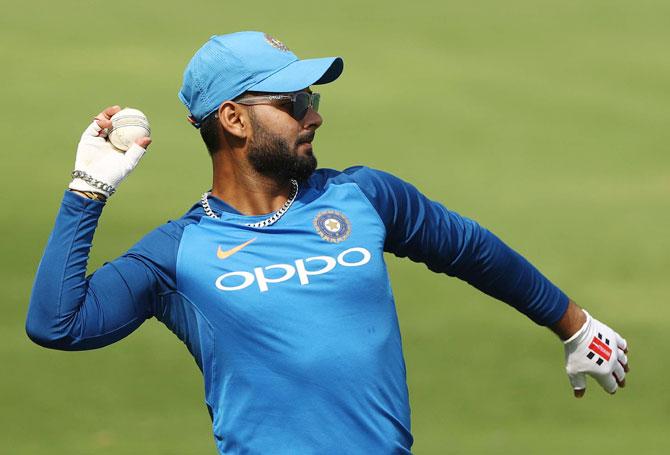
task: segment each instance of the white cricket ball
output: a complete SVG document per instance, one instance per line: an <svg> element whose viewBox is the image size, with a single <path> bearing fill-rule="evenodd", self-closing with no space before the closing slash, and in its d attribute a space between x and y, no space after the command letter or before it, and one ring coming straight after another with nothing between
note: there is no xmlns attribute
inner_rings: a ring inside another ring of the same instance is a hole
<svg viewBox="0 0 670 455"><path fill-rule="evenodd" d="M121 151L125 151L138 139L144 137L150 137L151 132L148 120L144 113L137 109L129 108L124 108L111 117L112 127L108 133L108 139L115 148Z"/></svg>

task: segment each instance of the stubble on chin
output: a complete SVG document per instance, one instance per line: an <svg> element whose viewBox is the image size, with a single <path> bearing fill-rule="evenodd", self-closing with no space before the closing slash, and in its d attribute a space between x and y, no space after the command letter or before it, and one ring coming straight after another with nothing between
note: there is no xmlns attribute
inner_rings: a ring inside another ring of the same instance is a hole
<svg viewBox="0 0 670 455"><path fill-rule="evenodd" d="M280 182L294 179L300 182L306 180L313 173L317 166L317 159L313 153L300 154L297 149L300 144L312 141L313 133L309 136L300 137L292 147L282 138L256 128L255 137L250 140L248 151L248 160L256 172Z"/></svg>

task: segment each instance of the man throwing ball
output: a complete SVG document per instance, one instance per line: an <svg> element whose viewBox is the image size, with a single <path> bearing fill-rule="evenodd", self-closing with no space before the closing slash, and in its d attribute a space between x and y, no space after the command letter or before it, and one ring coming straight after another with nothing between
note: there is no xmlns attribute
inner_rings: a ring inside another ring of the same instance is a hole
<svg viewBox="0 0 670 455"><path fill-rule="evenodd" d="M583 395L589 374L610 394L625 385L626 343L617 333L582 310L535 268L485 228L421 194L415 187L385 172L358 166L339 171L317 168L312 141L323 120L318 111L320 96L312 87L336 81L344 68L341 57L300 60L283 43L261 32L242 32L213 37L196 52L186 69L179 97L188 109L190 122L199 129L213 162L212 187L180 218L154 229L124 254L86 277L86 265L96 225L108 198L138 163L151 139L139 138L125 154L114 149L105 136L118 106L105 109L85 131L78 148L73 180L64 197L36 277L26 324L29 337L44 347L66 350L94 349L119 341L153 316L162 322L188 347L204 376L206 401L213 423L214 436L219 453L302 454L410 453L412 442L406 375L396 311L383 255L384 251L426 264L431 271L458 277L554 331L565 343L566 368L576 396Z"/></svg>

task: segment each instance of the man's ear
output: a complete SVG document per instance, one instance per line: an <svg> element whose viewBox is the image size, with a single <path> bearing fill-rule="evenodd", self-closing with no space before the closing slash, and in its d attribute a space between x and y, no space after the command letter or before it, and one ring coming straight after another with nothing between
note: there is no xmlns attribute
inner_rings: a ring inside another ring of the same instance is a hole
<svg viewBox="0 0 670 455"><path fill-rule="evenodd" d="M226 101L221 104L218 110L218 114L219 120L225 132L240 139L245 139L251 136L251 126L248 115L243 106L232 101Z"/></svg>

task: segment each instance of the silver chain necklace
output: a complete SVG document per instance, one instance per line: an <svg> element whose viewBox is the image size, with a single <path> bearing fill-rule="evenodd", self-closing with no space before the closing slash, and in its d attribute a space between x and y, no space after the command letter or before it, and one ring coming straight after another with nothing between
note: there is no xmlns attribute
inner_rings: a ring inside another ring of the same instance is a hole
<svg viewBox="0 0 670 455"><path fill-rule="evenodd" d="M277 222L289 209L294 201L299 189L298 182L292 178L290 182L292 186L291 192L287 200L281 208L268 218L259 222L253 223L247 223L245 226L257 228L263 228L271 225ZM201 204L206 215L215 219L219 218L213 211L210 206L208 200L208 196L212 193L208 192L204 192L201 198Z"/></svg>

